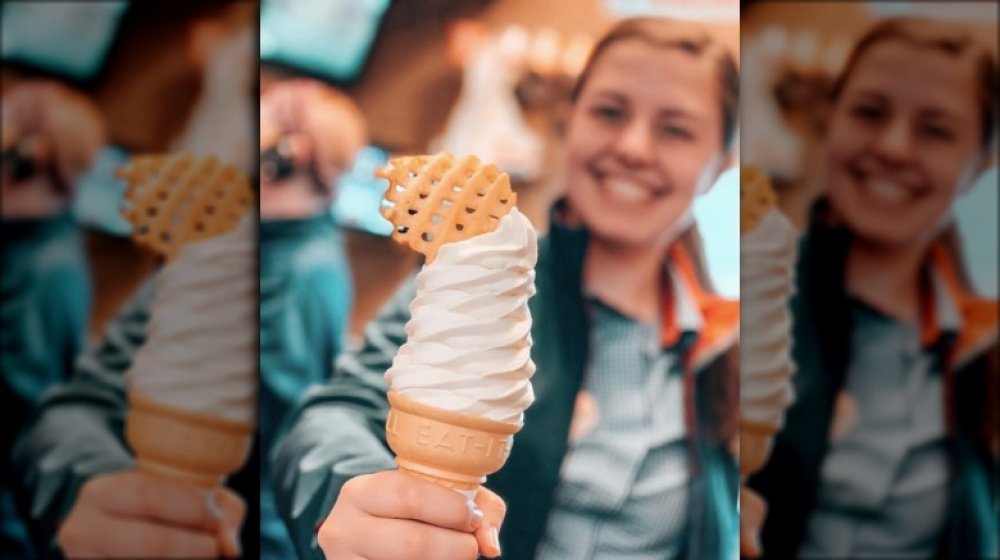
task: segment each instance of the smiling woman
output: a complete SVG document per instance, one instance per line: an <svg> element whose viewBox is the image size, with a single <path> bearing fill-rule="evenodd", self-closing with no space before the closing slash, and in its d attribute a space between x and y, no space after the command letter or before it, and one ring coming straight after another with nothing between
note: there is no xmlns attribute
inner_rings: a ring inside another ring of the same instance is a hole
<svg viewBox="0 0 1000 560"><path fill-rule="evenodd" d="M808 233L800 248L798 296L793 302L797 400L786 416L786 429L777 437L771 462L750 483L769 503L763 538L764 553L776 557L997 557L996 467L998 389L997 302L976 292L963 263L952 210L959 195L969 190L989 164L995 144L997 64L964 26L913 18L884 20L860 39L833 89L822 174L828 196L816 206Z"/></svg>
<svg viewBox="0 0 1000 560"><path fill-rule="evenodd" d="M547 235L540 237L534 295L530 301L534 399L505 466L490 478L469 507L454 499L455 493L396 471L385 445L384 418L388 406L383 379L407 333L416 286L409 281L367 330L364 346L341 357L331 381L301 404L290 432L276 450L273 476L301 556L317 545L331 558L404 558L455 557L478 546L481 555L556 560L587 558L731 558L737 554L737 459L735 455L739 303L718 297L708 282L692 210L693 200L715 183L729 154L736 121L738 78L734 57L697 24L645 17L619 22L595 47L575 91L565 139L566 198L554 206ZM425 542L429 548L400 555L399 542ZM463 375L483 376L490 372L464 363ZM419 509L401 500L407 496L419 496Z"/></svg>

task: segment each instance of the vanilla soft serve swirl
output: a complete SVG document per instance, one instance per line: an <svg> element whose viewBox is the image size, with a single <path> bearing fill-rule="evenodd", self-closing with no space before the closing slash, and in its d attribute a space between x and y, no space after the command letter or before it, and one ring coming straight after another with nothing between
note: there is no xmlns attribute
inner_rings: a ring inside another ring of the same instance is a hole
<svg viewBox="0 0 1000 560"><path fill-rule="evenodd" d="M138 351L128 377L130 390L177 408L215 416L246 424L255 424L257 405L257 286L258 280L256 238L251 214L229 233L186 245L158 275L155 295L151 305L146 342Z"/></svg>
<svg viewBox="0 0 1000 560"><path fill-rule="evenodd" d="M497 230L464 240L442 245L433 261L425 265L416 278L417 293L411 305L411 318L406 326L407 341L397 353L392 366L386 374L390 389L424 404L454 412L473 414L502 422L521 423L524 411L534 400L530 379L536 369L531 357L531 318L527 300L535 293L534 270L537 259L537 238L530 223L516 208L499 221Z"/></svg>
<svg viewBox="0 0 1000 560"><path fill-rule="evenodd" d="M791 382L794 367L790 354L791 321L788 304L794 289L794 268L797 250L797 232L780 211L772 208L755 229L741 236L741 321L746 327L741 334L741 414L744 419L776 430L781 426L785 410L794 398Z"/></svg>

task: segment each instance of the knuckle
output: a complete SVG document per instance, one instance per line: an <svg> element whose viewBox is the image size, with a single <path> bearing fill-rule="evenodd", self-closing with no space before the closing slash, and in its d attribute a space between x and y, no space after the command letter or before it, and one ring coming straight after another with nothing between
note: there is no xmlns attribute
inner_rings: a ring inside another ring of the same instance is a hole
<svg viewBox="0 0 1000 560"><path fill-rule="evenodd" d="M72 554L77 552L83 543L84 533L78 530L77 524L75 518L71 517L61 526L56 535L56 541L66 554Z"/></svg>
<svg viewBox="0 0 1000 560"><path fill-rule="evenodd" d="M330 519L328 519L321 525L317 535L317 541L324 554L329 557L335 553L344 550L346 546L344 541L345 533L337 523Z"/></svg>
<svg viewBox="0 0 1000 560"><path fill-rule="evenodd" d="M433 552L430 548L430 541L428 533L421 528L414 528L404 532L399 540L399 544L404 552L414 558L428 558Z"/></svg>
<svg viewBox="0 0 1000 560"><path fill-rule="evenodd" d="M171 542L168 532L161 530L153 530L148 533L147 540L150 551L155 554L167 555L174 551L170 549L177 544Z"/></svg>
<svg viewBox="0 0 1000 560"><path fill-rule="evenodd" d="M408 483L404 481L399 484L397 493L398 499L398 504L403 513L409 516L414 516L418 512L423 501L419 486L415 484Z"/></svg>
<svg viewBox="0 0 1000 560"><path fill-rule="evenodd" d="M342 485L340 496L351 500L355 497L363 494L364 480L364 475L351 478Z"/></svg>
<svg viewBox="0 0 1000 560"><path fill-rule="evenodd" d="M462 535L458 551L458 557L464 560L476 560L479 556L478 542L474 536L470 535Z"/></svg>

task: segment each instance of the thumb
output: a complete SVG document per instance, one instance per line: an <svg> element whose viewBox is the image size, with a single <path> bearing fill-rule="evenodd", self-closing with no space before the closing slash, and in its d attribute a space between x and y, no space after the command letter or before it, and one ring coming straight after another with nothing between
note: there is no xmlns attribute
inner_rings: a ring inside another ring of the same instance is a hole
<svg viewBox="0 0 1000 560"><path fill-rule="evenodd" d="M240 531L246 512L246 506L241 498L227 489L218 489L210 495L209 499L214 501L220 514L220 521L218 529L218 535L221 555L226 558L237 558L241 556Z"/></svg>
<svg viewBox="0 0 1000 560"><path fill-rule="evenodd" d="M484 514L483 522L475 532L475 536L479 544L479 551L481 555L490 558L500 557L501 552L499 538L499 532L506 513L506 504L498 495L484 487L480 487L477 493L475 502Z"/></svg>
<svg viewBox="0 0 1000 560"><path fill-rule="evenodd" d="M762 554L762 547L760 543L759 534L766 515L766 504L762 498L754 492L745 487L740 488L740 506L741 510L740 521L740 552L742 557L757 558Z"/></svg>

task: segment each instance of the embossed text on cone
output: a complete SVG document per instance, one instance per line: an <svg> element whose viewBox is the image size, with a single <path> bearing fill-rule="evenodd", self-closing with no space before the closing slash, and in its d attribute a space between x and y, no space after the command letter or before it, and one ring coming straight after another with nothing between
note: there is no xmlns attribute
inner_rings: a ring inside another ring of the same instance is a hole
<svg viewBox="0 0 1000 560"><path fill-rule="evenodd" d="M388 394L391 409L385 426L389 445L396 454L399 468L414 475L460 491L474 491L485 481L485 477L499 470L509 457L514 434L522 428L520 424L500 422L477 416L452 412L422 404L390 390Z"/></svg>
<svg viewBox="0 0 1000 560"><path fill-rule="evenodd" d="M239 469L248 457L254 427L238 422L188 411L169 406L134 392L130 392L128 417L126 423L126 438L135 455L140 470L181 483L207 489L219 487L227 476Z"/></svg>

